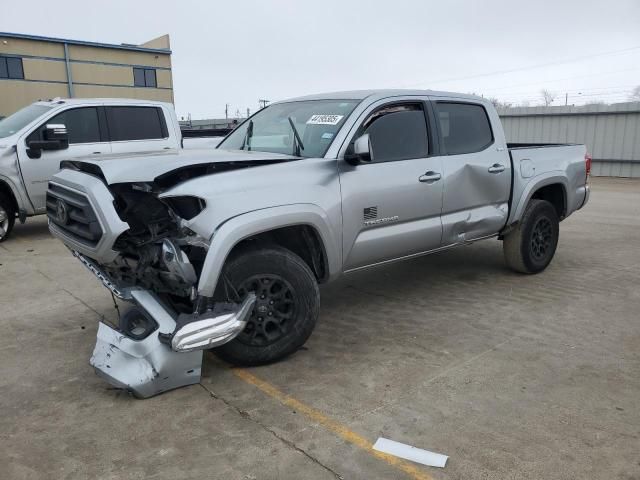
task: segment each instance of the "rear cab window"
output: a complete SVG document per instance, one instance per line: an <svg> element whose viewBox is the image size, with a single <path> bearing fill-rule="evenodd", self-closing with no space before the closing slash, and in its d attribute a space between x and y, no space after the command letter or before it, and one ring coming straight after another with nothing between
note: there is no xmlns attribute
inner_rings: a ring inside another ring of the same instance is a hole
<svg viewBox="0 0 640 480"><path fill-rule="evenodd" d="M445 155L453 155L475 153L484 150L495 142L488 114L482 105L470 103L438 101L433 104L435 109L435 114L438 122L441 152Z"/></svg>
<svg viewBox="0 0 640 480"><path fill-rule="evenodd" d="M164 116L162 109L158 107L126 106L106 106L106 113L109 126L110 139L114 142L119 141L148 140L166 139L169 136Z"/></svg>

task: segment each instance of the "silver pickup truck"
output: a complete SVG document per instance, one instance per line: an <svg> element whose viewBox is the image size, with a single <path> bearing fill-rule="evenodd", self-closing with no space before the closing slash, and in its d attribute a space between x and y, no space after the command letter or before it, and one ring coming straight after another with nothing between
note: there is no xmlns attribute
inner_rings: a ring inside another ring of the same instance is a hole
<svg viewBox="0 0 640 480"><path fill-rule="evenodd" d="M522 273L537 273L545 269L555 254L561 221L588 202L590 159L583 145L507 145L497 112L486 99L438 91L346 91L277 102L255 114L223 140L217 149L144 154L122 156L66 161L48 185L47 202L50 230L116 297L134 304L114 326L101 322L91 365L112 384L144 397L199 381L203 349L213 349L218 356L234 364L255 365L276 361L296 351L309 337L319 316L320 300L318 285L355 271L493 237L503 241L505 264Z"/></svg>

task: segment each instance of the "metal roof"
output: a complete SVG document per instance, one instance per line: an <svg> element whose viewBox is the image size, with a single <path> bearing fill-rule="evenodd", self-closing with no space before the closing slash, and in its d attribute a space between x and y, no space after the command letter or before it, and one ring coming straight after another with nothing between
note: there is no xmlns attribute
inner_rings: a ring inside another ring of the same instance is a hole
<svg viewBox="0 0 640 480"><path fill-rule="evenodd" d="M323 93L299 97L283 100L283 102L310 100L349 100L362 100L373 96L373 100L396 96L440 96L462 98L478 101L486 101L483 98L473 95L458 93L428 90L402 89L377 89L373 90L361 90Z"/></svg>
<svg viewBox="0 0 640 480"><path fill-rule="evenodd" d="M50 37L16 33L0 32L0 37L40 41L73 45L113 49L151 53L168 54L172 53L170 49L160 49L143 47L143 46L123 44L111 44L68 39Z"/></svg>

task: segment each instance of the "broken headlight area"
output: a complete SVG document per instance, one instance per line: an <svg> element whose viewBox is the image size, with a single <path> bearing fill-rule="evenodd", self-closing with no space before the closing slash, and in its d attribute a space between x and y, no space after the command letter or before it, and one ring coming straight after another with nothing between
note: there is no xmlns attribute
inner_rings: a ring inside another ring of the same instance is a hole
<svg viewBox="0 0 640 480"><path fill-rule="evenodd" d="M165 197L163 200L177 216L186 220L190 220L194 218L202 212L206 206L206 204L204 200L200 198L192 196L177 196L175 197Z"/></svg>
<svg viewBox="0 0 640 480"><path fill-rule="evenodd" d="M182 220L194 218L204 209L204 201L196 197L174 197L164 200L159 199L153 185L147 183L115 184L111 188L115 199L114 204L119 217L131 227L119 236L112 247L121 254L112 263L101 266L105 273L122 288L138 287L146 289L167 297L166 300L179 311L192 310L195 289L202 267L208 246L207 242L182 225Z"/></svg>

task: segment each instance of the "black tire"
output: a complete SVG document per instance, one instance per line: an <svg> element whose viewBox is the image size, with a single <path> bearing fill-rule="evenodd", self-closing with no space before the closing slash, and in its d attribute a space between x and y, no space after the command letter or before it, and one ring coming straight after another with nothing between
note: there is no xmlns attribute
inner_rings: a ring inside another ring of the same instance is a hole
<svg viewBox="0 0 640 480"><path fill-rule="evenodd" d="M312 333L318 317L320 305L320 297L319 288L314 274L302 259L290 251L276 246L269 246L260 248L245 250L229 259L225 265L216 293L216 298L226 298L236 294L242 298L250 291L254 291L258 298L244 331L231 341L212 350L218 357L232 364L246 366L262 365L277 361L293 353L303 345Z"/></svg>
<svg viewBox="0 0 640 480"><path fill-rule="evenodd" d="M505 236L503 243L504 257L508 266L514 270L523 273L532 274L541 272L547 267L553 258L557 247L559 232L559 220L555 209L549 201L535 199L530 201L521 220L517 226Z"/></svg>
<svg viewBox="0 0 640 480"><path fill-rule="evenodd" d="M13 202L3 194L0 194L0 242L4 241L9 237L12 230L14 226L16 217L16 212L14 208ZM9 225L3 228L3 224ZM6 214L6 222L4 218Z"/></svg>

